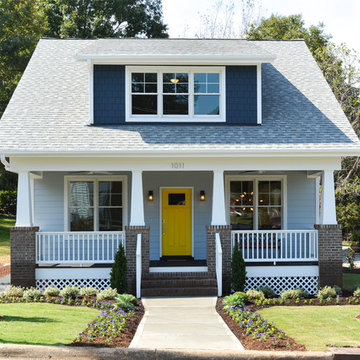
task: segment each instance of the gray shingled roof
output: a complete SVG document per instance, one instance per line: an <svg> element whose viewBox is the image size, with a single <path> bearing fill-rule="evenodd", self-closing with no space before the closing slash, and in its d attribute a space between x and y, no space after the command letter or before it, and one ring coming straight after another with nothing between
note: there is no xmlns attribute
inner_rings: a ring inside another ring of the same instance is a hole
<svg viewBox="0 0 360 360"><path fill-rule="evenodd" d="M264 49L251 42L245 40L217 39L212 40L204 39L123 39L120 41L117 39L100 39L96 41L93 41L91 45L79 51L77 55L85 57L100 55L148 55L215 55L260 56L268 57L272 55Z"/></svg>
<svg viewBox="0 0 360 360"><path fill-rule="evenodd" d="M263 51L276 55L276 60L271 64L263 64L263 122L262 126L220 125L143 125L89 126L85 125L89 115L88 84L88 71L86 61L75 60L75 56L101 40L45 40L40 41L26 70L0 122L0 153L47 152L97 152L166 151L239 151L260 150L273 151L291 149L301 152L305 149L332 150L343 151L345 156L349 148L359 152L360 143L303 41L256 41L250 43ZM120 44L129 42L121 40L111 40Z"/></svg>

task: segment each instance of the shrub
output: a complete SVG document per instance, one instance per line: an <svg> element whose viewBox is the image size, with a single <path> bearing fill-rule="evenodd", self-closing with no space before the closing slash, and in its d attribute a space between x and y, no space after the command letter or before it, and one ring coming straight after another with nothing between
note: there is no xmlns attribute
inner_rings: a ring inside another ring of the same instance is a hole
<svg viewBox="0 0 360 360"><path fill-rule="evenodd" d="M244 291L246 272L246 268L245 264L238 242L235 242L233 250L231 265L231 286L234 291Z"/></svg>
<svg viewBox="0 0 360 360"><path fill-rule="evenodd" d="M224 297L223 301L223 305L228 308L237 307L237 306L242 307L248 302L248 297L246 293L242 292L235 292L234 294Z"/></svg>
<svg viewBox="0 0 360 360"><path fill-rule="evenodd" d="M265 298L272 298L276 297L276 293L275 292L271 287L267 286L261 286L256 290L263 292Z"/></svg>
<svg viewBox="0 0 360 360"><path fill-rule="evenodd" d="M109 287L97 293L97 299L100 300L111 300L115 299L115 298L117 294L117 290Z"/></svg>
<svg viewBox="0 0 360 360"><path fill-rule="evenodd" d="M78 296L79 290L79 288L75 286L65 286L60 292L60 296L64 297L65 298L75 298L77 294Z"/></svg>
<svg viewBox="0 0 360 360"><path fill-rule="evenodd" d="M80 291L80 295L85 296L97 296L95 295L99 292L98 291L96 288L90 287L84 287L86 288L81 288Z"/></svg>
<svg viewBox="0 0 360 360"><path fill-rule="evenodd" d="M342 288L336 285L332 288L335 290L336 294L337 295L341 296L342 294Z"/></svg>
<svg viewBox="0 0 360 360"><path fill-rule="evenodd" d="M25 290L23 293L23 298L28 299L33 299L41 296L42 295L42 291L33 287L29 287L31 288Z"/></svg>
<svg viewBox="0 0 360 360"><path fill-rule="evenodd" d="M126 272L127 263L124 248L121 243L117 252L115 256L114 263L112 267L112 269L110 273L110 284L112 288L117 290L118 293L123 293L127 291L127 270Z"/></svg>
<svg viewBox="0 0 360 360"><path fill-rule="evenodd" d="M318 290L317 296L318 298L323 297L321 298L335 297L337 295L334 287L326 286Z"/></svg>
<svg viewBox="0 0 360 360"><path fill-rule="evenodd" d="M0 191L0 213L2 213L14 215L16 214L16 207L17 193L16 191L8 190L4 190Z"/></svg>
<svg viewBox="0 0 360 360"><path fill-rule="evenodd" d="M22 297L25 289L20 286L15 286L11 285L5 289L4 293L6 296L13 297Z"/></svg>
<svg viewBox="0 0 360 360"><path fill-rule="evenodd" d="M116 296L116 300L122 301L128 303L130 303L134 305L137 305L137 301L136 297L130 294L120 294Z"/></svg>
<svg viewBox="0 0 360 360"><path fill-rule="evenodd" d="M60 292L60 290L59 289L52 286L50 286L45 289L44 294L46 296L58 296Z"/></svg>
<svg viewBox="0 0 360 360"><path fill-rule="evenodd" d="M289 289L284 291L280 294L280 297L283 299L295 299L303 297L303 291L300 289Z"/></svg>
<svg viewBox="0 0 360 360"><path fill-rule="evenodd" d="M119 294L121 295L117 295L115 299L116 299L117 303L116 305L125 311L133 310L134 309L136 304L137 304L137 300L136 297L130 294Z"/></svg>
<svg viewBox="0 0 360 360"><path fill-rule="evenodd" d="M353 296L356 297L360 298L360 287L358 288L354 291Z"/></svg>
<svg viewBox="0 0 360 360"><path fill-rule="evenodd" d="M247 297L248 295L248 300L251 301L260 300L265 298L264 293L262 291L252 290L254 289L249 289L246 293Z"/></svg>

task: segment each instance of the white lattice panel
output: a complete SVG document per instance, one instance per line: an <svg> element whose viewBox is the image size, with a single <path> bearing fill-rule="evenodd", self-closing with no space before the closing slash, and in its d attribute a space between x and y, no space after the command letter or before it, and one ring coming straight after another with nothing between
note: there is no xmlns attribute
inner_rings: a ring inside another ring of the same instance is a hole
<svg viewBox="0 0 360 360"><path fill-rule="evenodd" d="M110 279L42 279L36 281L36 287L42 290L49 286L53 286L59 289L61 289L67 285L72 286L76 286L80 288L85 287L94 287L98 289L98 290L102 290L110 286Z"/></svg>
<svg viewBox="0 0 360 360"><path fill-rule="evenodd" d="M246 277L245 290L252 289L256 289L261 286L269 286L278 294L285 290L289 289L293 289L300 288L306 291L310 294L315 294L318 290L318 276L293 276L281 277L275 276L277 277Z"/></svg>

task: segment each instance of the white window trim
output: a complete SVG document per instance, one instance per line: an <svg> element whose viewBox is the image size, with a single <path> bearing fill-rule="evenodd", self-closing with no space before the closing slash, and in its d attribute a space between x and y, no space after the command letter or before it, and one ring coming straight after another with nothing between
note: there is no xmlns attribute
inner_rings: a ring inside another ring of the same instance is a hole
<svg viewBox="0 0 360 360"><path fill-rule="evenodd" d="M174 122L178 123L211 122L226 122L226 90L225 67L208 67L171 66L126 66L125 96L126 100L125 102L126 122L150 122L169 123ZM216 116L212 115L193 115L193 92L189 91L189 115L160 115L162 112L162 79L161 74L165 72L186 72L190 74L189 79L189 89L193 89L193 73L197 72L216 73L220 73L220 82L219 87L220 93L219 97L220 115ZM156 72L158 75L158 101L158 114L156 115L131 115L131 72Z"/></svg>
<svg viewBox="0 0 360 360"><path fill-rule="evenodd" d="M94 182L94 231L98 231L99 223L98 214L95 210L99 208L98 205L98 185L99 181L122 181L122 198L123 220L123 232L127 224L128 226L128 192L127 183L128 177L124 175L96 176L88 175L78 175L76 176L70 175L64 177L64 231L68 232L70 229L69 204L70 182L73 181L90 181Z"/></svg>
<svg viewBox="0 0 360 360"><path fill-rule="evenodd" d="M254 230L258 230L258 181L281 181L282 194L282 230L287 230L287 175L256 175L252 176L248 175L226 175L225 178L226 204L226 216L227 224L230 225L230 181L254 181Z"/></svg>

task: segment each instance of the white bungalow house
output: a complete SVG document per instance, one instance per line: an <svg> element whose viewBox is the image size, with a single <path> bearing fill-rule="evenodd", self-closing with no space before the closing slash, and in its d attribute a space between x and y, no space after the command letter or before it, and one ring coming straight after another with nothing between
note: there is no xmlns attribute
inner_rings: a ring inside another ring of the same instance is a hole
<svg viewBox="0 0 360 360"><path fill-rule="evenodd" d="M0 158L8 170L19 174L16 225L11 234L11 280L13 284L44 286L73 284L105 287L109 285L109 273L119 242L126 247L129 290L143 296L160 295L219 294L229 292L231 249L235 241L239 242L247 267L247 287L270 286L278 292L284 289L301 287L312 293L325 284L341 284L341 232L336 219L333 172L340 169L342 156L360 156L360 143L303 41L267 41L176 39L120 39L74 40L41 39L0 122Z"/></svg>

